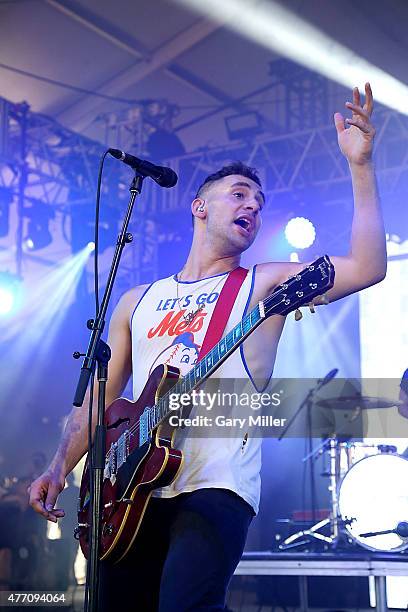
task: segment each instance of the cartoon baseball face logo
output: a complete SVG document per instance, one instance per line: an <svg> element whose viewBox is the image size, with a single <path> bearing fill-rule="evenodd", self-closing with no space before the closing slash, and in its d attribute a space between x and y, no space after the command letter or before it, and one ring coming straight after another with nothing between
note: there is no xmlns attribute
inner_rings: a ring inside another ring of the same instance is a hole
<svg viewBox="0 0 408 612"><path fill-rule="evenodd" d="M160 364L170 365L178 368L183 376L197 363L200 346L194 342L194 335L190 332L185 332L175 337L171 345L164 349L158 356L150 367L149 376L156 366Z"/></svg>

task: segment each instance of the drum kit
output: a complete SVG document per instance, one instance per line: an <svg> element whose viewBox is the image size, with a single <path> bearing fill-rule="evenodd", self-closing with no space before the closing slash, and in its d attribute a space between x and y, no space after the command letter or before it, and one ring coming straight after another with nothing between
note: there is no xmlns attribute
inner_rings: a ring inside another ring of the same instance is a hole
<svg viewBox="0 0 408 612"><path fill-rule="evenodd" d="M351 549L355 544L371 551L386 553L395 553L408 550L408 459L397 453L397 447L385 444L372 444L342 439L334 436L324 440L322 444L306 456L303 461L312 460L319 455L324 455L328 461L328 468L330 503L330 513L328 517L316 523L311 527L290 535L279 546L279 550L285 550L317 541L323 542L326 548L345 547ZM358 404L359 409L366 410L399 406L398 401L359 395L316 401L317 406L334 410L349 410Z"/></svg>

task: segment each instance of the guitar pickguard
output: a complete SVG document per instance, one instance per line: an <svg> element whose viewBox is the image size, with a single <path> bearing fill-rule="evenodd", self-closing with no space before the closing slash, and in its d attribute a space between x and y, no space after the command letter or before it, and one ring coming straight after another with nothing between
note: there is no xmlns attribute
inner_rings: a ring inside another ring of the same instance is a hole
<svg viewBox="0 0 408 612"><path fill-rule="evenodd" d="M120 501L125 498L131 489L131 485L134 474L149 451L151 446L151 439L150 439L140 447L131 452L122 466L118 470L116 474L116 482L117 500Z"/></svg>

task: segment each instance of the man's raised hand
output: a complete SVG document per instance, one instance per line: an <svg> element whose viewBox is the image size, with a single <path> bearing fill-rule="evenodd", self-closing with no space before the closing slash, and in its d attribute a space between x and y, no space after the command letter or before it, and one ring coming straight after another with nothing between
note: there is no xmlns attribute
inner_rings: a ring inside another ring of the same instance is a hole
<svg viewBox="0 0 408 612"><path fill-rule="evenodd" d="M347 159L350 164L362 165L371 162L374 136L375 136L375 129L371 122L371 116L373 109L373 97L370 84L366 82L365 89L365 103L362 105L359 91L357 87L353 89L353 102L346 102L345 106L353 112L351 118L344 119L341 113L334 113L334 121L337 132L339 146L343 154ZM346 125L351 126L346 129Z"/></svg>

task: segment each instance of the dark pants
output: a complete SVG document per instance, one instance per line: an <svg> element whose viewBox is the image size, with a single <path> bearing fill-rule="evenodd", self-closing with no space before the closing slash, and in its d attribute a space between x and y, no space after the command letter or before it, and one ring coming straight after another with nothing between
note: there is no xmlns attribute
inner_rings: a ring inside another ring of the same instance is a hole
<svg viewBox="0 0 408 612"><path fill-rule="evenodd" d="M202 489L189 493L184 493L170 499L151 498L139 533L131 550L125 558L115 565L107 561L101 563L100 604L98 610L105 612L188 612L197 611L216 612L224 610L227 586L241 557L250 523L254 515L252 508L235 493L222 489Z"/></svg>

